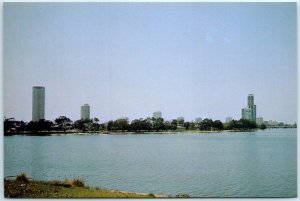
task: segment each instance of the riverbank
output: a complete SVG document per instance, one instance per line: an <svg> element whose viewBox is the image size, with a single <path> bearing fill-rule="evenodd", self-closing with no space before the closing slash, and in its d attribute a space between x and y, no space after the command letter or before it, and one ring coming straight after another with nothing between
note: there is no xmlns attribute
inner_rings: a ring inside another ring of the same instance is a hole
<svg viewBox="0 0 300 201"><path fill-rule="evenodd" d="M21 174L13 180L8 179L4 179L4 196L7 198L163 198L174 197L167 195L161 195L150 193L138 193L122 191L111 189L107 189L85 186L84 182L78 179L72 180L59 181L55 180L49 181L35 181L29 178L27 178L25 174ZM188 197L188 195L177 195L176 197Z"/></svg>
<svg viewBox="0 0 300 201"><path fill-rule="evenodd" d="M185 130L165 131L142 131L138 132L126 131L80 131L76 130L60 131L42 131L34 133L26 131L26 132L6 133L4 133L4 136L20 135L33 136L46 136L57 135L78 134L80 135L85 134L101 134L118 135L135 134L133 135L150 134L173 134L198 133L214 133L235 132L254 132L258 130L263 130L265 129L261 129L255 128L257 129L244 129L224 130ZM287 128L266 128L269 129L289 129ZM292 128L295 129L297 128Z"/></svg>
<svg viewBox="0 0 300 201"><path fill-rule="evenodd" d="M123 135L132 134L136 135L149 134L176 134L195 133L213 133L232 132L244 132L255 131L258 129L250 129L248 130L190 130L170 131L144 131L140 132L124 131L64 131L42 131L34 133L30 132L7 133L5 133L5 136L19 135L36 136L44 136L59 135L76 134L80 135L85 134L100 134L119 135Z"/></svg>

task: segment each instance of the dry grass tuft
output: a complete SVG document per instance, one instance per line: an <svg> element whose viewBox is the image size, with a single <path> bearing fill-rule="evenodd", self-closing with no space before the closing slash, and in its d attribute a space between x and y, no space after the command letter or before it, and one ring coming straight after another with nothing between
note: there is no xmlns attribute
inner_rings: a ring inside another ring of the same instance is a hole
<svg viewBox="0 0 300 201"><path fill-rule="evenodd" d="M49 181L49 184L56 186L70 187L85 187L85 183L84 183L83 179L77 178L78 179L69 180L65 179L64 181L55 180Z"/></svg>

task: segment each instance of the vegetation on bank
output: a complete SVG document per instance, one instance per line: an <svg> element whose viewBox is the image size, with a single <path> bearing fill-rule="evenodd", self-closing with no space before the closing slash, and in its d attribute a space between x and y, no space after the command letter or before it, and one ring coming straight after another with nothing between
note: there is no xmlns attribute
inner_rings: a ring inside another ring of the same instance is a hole
<svg viewBox="0 0 300 201"><path fill-rule="evenodd" d="M4 128L5 134L16 133L29 133L50 132L54 133L65 132L132 132L136 133L147 132L165 132L172 131L170 132L187 131L211 131L234 130L250 130L258 128L263 129L267 127L263 124L259 126L254 122L243 119L237 120L233 120L228 123L223 123L219 120L213 120L207 118L200 122L188 121L184 121L184 119L174 119L169 121L162 118L144 118L135 119L129 122L128 118L122 118L115 120L111 120L102 124L98 118L76 120L75 122L64 116L60 116L53 121L45 120L25 122L21 121L16 121L12 118L4 120Z"/></svg>
<svg viewBox="0 0 300 201"><path fill-rule="evenodd" d="M254 122L243 119L237 120L233 120L227 123L223 123L219 120L214 120L207 118L200 122L190 121L184 121L184 119L178 119L166 120L162 118L156 118L152 117L135 119L129 122L128 118L121 118L102 123L98 118L86 119L81 119L74 121L64 116L60 116L53 121L45 120L25 122L21 121L15 121L14 118L9 118L4 120L4 135L10 135L13 133L23 133L39 135L45 135L45 133L60 133L65 132L65 133L88 132L101 132L105 133L116 132L130 132L134 133L155 132L179 132L183 131L198 132L216 132L225 130L242 131L261 129L267 129L266 124L258 125ZM281 123L280 122L281 128L296 128L298 125L289 125Z"/></svg>
<svg viewBox="0 0 300 201"><path fill-rule="evenodd" d="M22 174L18 175L14 180L4 179L4 194L6 198L142 198L165 197L172 197L165 195L156 195L152 193L139 193L125 192L116 190L96 188L92 187L86 186L83 180L79 179L59 181L55 180L51 181L35 181L27 177L23 172ZM189 197L188 195L184 194L179 194L174 197Z"/></svg>

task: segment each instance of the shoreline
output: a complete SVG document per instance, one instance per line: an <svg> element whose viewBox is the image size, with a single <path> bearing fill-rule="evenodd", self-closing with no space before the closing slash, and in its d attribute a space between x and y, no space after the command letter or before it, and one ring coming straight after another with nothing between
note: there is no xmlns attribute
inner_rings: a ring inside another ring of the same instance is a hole
<svg viewBox="0 0 300 201"><path fill-rule="evenodd" d="M30 132L10 133L4 133L4 136L22 135L29 136L38 136L67 135L71 134L74 135L87 135L91 134L108 135L145 135L149 134L158 135L164 135L181 134L185 134L189 133L198 134L212 133L233 132L249 132L254 130L211 130L213 131L207 130L187 130L185 131L147 131L141 132L123 131L65 131L67 132L61 131L43 131L34 133Z"/></svg>
<svg viewBox="0 0 300 201"><path fill-rule="evenodd" d="M144 131L140 132L126 131L64 131L42 131L34 133L30 132L6 133L4 133L4 136L22 135L29 136L49 136L56 135L54 136L61 135L66 135L70 134L77 135L87 135L91 134L108 135L143 135L147 134L162 135L183 134L189 133L196 134L204 134L221 133L232 132L230 133L241 132L254 132L262 129L253 129L239 130L235 129L237 130L194 130L174 131ZM286 128L275 128L278 129L288 129ZM291 129L298 129L296 128L288 128Z"/></svg>
<svg viewBox="0 0 300 201"><path fill-rule="evenodd" d="M240 132L254 132L262 129L244 129L246 130L240 129L241 130L236 129L234 130L191 130L171 131L143 131L139 132L127 131L42 131L34 133L32 132L24 132L8 133L4 133L4 136L22 135L29 136L39 136L66 135L70 134L77 135L87 135L91 134L108 135L139 135L150 134L161 135L184 134L188 133L199 134L218 133L233 132L231 133ZM274 129L298 129L293 127L292 127L290 128L271 128Z"/></svg>
<svg viewBox="0 0 300 201"><path fill-rule="evenodd" d="M92 187L84 184L83 180L79 179L67 180L45 180L47 181L39 180L33 180L32 178L28 178L25 173L23 173L15 177L14 176L4 177L4 192L5 198L186 198L191 196L186 194L170 195L164 194L144 193L124 191L115 189L102 188L98 187Z"/></svg>

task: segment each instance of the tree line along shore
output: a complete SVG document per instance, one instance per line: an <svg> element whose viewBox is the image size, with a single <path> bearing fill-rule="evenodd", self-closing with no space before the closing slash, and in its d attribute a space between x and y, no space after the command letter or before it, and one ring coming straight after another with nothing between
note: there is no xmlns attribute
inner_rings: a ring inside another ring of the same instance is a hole
<svg viewBox="0 0 300 201"><path fill-rule="evenodd" d="M149 132L154 133L183 132L181 131L202 132L216 132L225 130L236 131L245 131L259 129L266 129L266 124L258 125L254 122L245 119L233 120L227 123L223 123L219 120L213 120L207 118L200 122L192 122L174 119L166 122L163 118L144 118L136 119L130 122L129 122L128 118L122 118L115 120L111 120L101 124L98 118L86 119L82 119L74 121L70 120L68 117L60 116L53 121L47 120L31 121L29 122L17 121L12 118L6 119L4 121L4 134L7 135L15 134L46 133L118 133L145 133Z"/></svg>

